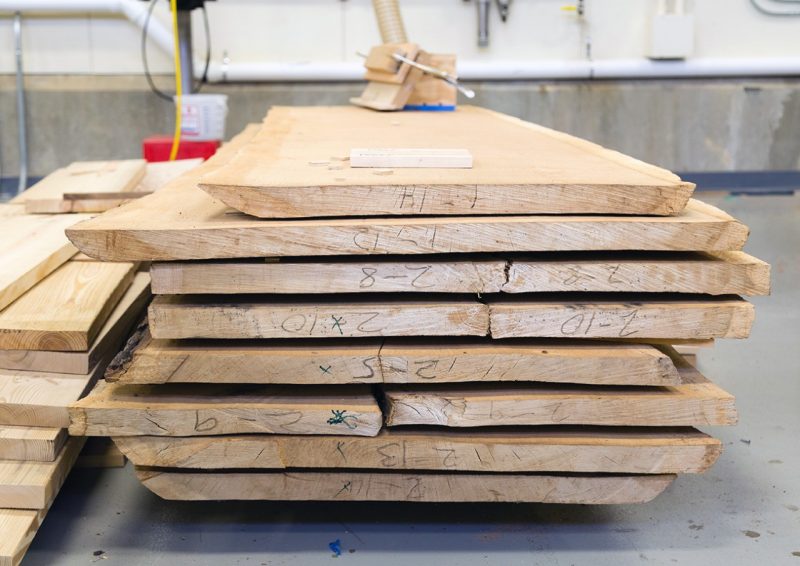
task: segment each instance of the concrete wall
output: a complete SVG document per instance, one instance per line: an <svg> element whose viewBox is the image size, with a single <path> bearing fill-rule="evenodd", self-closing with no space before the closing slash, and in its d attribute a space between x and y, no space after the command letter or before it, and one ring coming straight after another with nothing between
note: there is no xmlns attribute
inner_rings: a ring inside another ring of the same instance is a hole
<svg viewBox="0 0 800 566"><path fill-rule="evenodd" d="M652 18L656 11L658 0L587 0L584 18L564 9L578 0L516 0L511 3L509 20L502 23L493 5L490 25L491 41L488 48L476 46L476 0L400 0L409 37L432 52L458 53L463 60L524 60L539 59L578 60L590 56L596 60L645 57L648 53ZM212 58L218 62L225 54L234 62L357 61L356 50L366 51L379 41L370 0L220 0L207 4L211 25ZM130 74L142 72L139 50L140 31L124 19L95 13L65 17L26 17L24 23L25 66L28 73L56 73ZM686 9L695 17L694 57L787 57L797 53L799 18L781 18L762 15L746 0L685 0ZM11 21L0 13L0 74L13 71ZM150 60L154 72L172 72L171 60L153 47ZM200 13L193 13L197 55L205 49ZM167 23L166 2L161 0L155 16ZM786 9L786 4L772 3Z"/></svg>
<svg viewBox="0 0 800 566"><path fill-rule="evenodd" d="M800 80L757 80L748 81L642 81L638 82L482 83L473 85L478 93L475 103L575 134L654 163L678 171L703 171L785 169L800 169ZM172 132L173 105L152 95L141 76L36 76L27 78L31 175L43 175L74 160L139 157L141 140L148 135ZM363 87L360 83L328 84L214 85L213 91L229 94L228 138L249 122L260 120L271 105L303 105L344 104ZM13 77L0 77L0 150L4 177L16 176L18 165Z"/></svg>

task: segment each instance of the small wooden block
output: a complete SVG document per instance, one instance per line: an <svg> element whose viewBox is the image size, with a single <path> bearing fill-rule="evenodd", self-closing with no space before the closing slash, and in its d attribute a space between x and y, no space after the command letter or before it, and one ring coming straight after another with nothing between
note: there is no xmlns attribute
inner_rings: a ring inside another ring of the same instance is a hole
<svg viewBox="0 0 800 566"><path fill-rule="evenodd" d="M630 504L650 501L666 489L674 479L675 475L595 476L591 475L579 476L505 474L406 473L390 472L365 473L343 472L191 472L184 470L160 470L137 468L137 475L145 486L162 498L170 500L271 500L298 501L391 501L424 502L527 502L581 504Z"/></svg>
<svg viewBox="0 0 800 566"><path fill-rule="evenodd" d="M350 150L350 166L358 168L374 168L378 167L389 168L471 168L473 163L472 154L466 149L411 148L355 148Z"/></svg>
<svg viewBox="0 0 800 566"><path fill-rule="evenodd" d="M67 439L66 429L60 428L32 427L7 425L1 425L0 430L0 460L14 460L52 462L60 451Z"/></svg>

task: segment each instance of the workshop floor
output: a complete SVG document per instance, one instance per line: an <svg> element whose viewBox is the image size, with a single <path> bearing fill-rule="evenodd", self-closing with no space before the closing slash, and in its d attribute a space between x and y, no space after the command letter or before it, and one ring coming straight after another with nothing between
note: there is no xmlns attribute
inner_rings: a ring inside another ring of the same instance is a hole
<svg viewBox="0 0 800 566"><path fill-rule="evenodd" d="M736 396L741 420L739 426L707 430L724 441L725 451L715 466L703 476L683 476L652 503L636 506L571 506L490 504L390 504L190 503L162 501L137 483L130 465L122 470L74 470L34 541L23 565L84 565L104 560L114 564L159 566L251 564L276 566L283 564L423 565L612 564L800 564L800 324L800 196L741 197L704 193L699 197L721 207L751 226L752 234L746 250L773 264L773 296L755 299L757 320L749 341L723 341L700 355L700 370ZM340 540L342 555L336 559L328 544Z"/></svg>

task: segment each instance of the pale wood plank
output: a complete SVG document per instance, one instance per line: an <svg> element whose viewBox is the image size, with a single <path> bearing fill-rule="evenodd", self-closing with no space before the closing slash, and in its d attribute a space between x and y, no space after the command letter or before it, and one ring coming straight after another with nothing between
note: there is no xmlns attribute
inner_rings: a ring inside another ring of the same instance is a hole
<svg viewBox="0 0 800 566"><path fill-rule="evenodd" d="M90 373L82 375L42 372L30 372L15 370L0 370L0 424L9 425L52 427L60 428L69 426L70 422L68 406L88 393L103 374L107 360L97 364Z"/></svg>
<svg viewBox="0 0 800 566"><path fill-rule="evenodd" d="M61 449L67 438L66 430L62 428L28 427L23 426L1 425L0 430L0 460L20 460L52 462Z"/></svg>
<svg viewBox="0 0 800 566"><path fill-rule="evenodd" d="M508 280L501 288L508 293L577 291L598 292L618 292L622 291L680 293L701 293L715 295L733 294L750 295L768 295L770 291L770 265L739 250L729 252L680 254L654 252L639 254L585 254L575 258L567 254L540 255L533 258L516 258L510 262Z"/></svg>
<svg viewBox="0 0 800 566"><path fill-rule="evenodd" d="M423 335L486 335L488 328L488 307L474 300L468 299L442 301L434 299L419 301L353 301L335 296L324 301L301 297L289 301L271 300L256 296L224 296L206 297L161 295L156 297L150 305L148 313L152 335L156 338L170 339L193 338L267 338L344 337Z"/></svg>
<svg viewBox="0 0 800 566"><path fill-rule="evenodd" d="M131 160L80 162L75 162L64 168L58 169L11 201L24 203L28 213L56 213L73 212L71 201L76 198L92 199L103 198L109 193L125 193L133 190L145 174L145 161L141 159Z"/></svg>
<svg viewBox="0 0 800 566"><path fill-rule="evenodd" d="M204 160L200 158L170 161L147 163L144 175L134 189L134 192L146 194L159 190L182 175L192 170L202 164Z"/></svg>
<svg viewBox="0 0 800 566"><path fill-rule="evenodd" d="M677 364L683 383L679 385L648 388L632 387L548 386L543 384L529 387L476 384L472 387L462 385L458 388L442 386L417 387L387 386L385 390L387 411L386 425L436 425L454 427L533 425L676 426L731 425L738 421L733 396L707 380L693 367L679 358Z"/></svg>
<svg viewBox="0 0 800 566"><path fill-rule="evenodd" d="M226 167L201 179L201 187L228 205L252 215L272 218L351 215L456 214L615 213L627 214L671 214L682 209L694 187L671 173L577 138L484 109L462 105L455 111L430 116L411 113L386 115L352 107L272 107L261 130ZM346 156L354 148L452 148L464 148L474 156L473 168L436 170L394 169L391 174L376 176L373 171L355 168L358 161L326 167L318 164L335 156ZM389 85L370 85L374 88L393 88Z"/></svg>
<svg viewBox="0 0 800 566"><path fill-rule="evenodd" d="M112 263L77 261L64 264L0 313L0 349L76 351L88 350L105 323L109 315L132 282L137 267L131 263Z"/></svg>
<svg viewBox="0 0 800 566"><path fill-rule="evenodd" d="M0 311L6 307L59 267L78 251L69 241L64 232L65 228L88 216L59 217L20 215L5 217L0 225Z"/></svg>
<svg viewBox="0 0 800 566"><path fill-rule="evenodd" d="M0 218L5 218L25 214L24 204L20 203L0 203Z"/></svg>
<svg viewBox="0 0 800 566"><path fill-rule="evenodd" d="M30 371L51 372L74 374L87 374L100 360L108 358L118 351L128 332L143 315L145 307L150 298L150 278L147 273L137 272L131 284L105 322L89 351L0 350L0 368Z"/></svg>
<svg viewBox="0 0 800 566"><path fill-rule="evenodd" d="M377 437L249 435L175 438L148 436L114 438L116 444L135 465L165 468L200 469L321 469L426 470L494 472L682 473L702 473L716 461L722 450L721 442L694 429L579 428L559 427L555 429L532 428L490 429L477 431L383 430Z"/></svg>
<svg viewBox="0 0 800 566"><path fill-rule="evenodd" d="M721 296L717 297L689 296L682 298L662 298L658 295L616 295L605 298L579 297L561 298L557 295L552 299L502 298L490 300L491 335L496 338L531 337L673 339L747 338L754 320L754 306L737 296Z"/></svg>
<svg viewBox="0 0 800 566"><path fill-rule="evenodd" d="M54 462L0 461L0 508L7 509L46 509L55 497L70 471L85 441L83 438L70 438Z"/></svg>
<svg viewBox="0 0 800 566"><path fill-rule="evenodd" d="M334 434L374 436L382 426L382 415L377 403L367 388L358 387L312 388L304 389L258 388L200 385L182 387L169 385L153 386L129 385L101 382L88 397L72 405L70 409L71 422L69 430L72 435L105 436L156 435L177 436L218 435L244 433L303 434Z"/></svg>
<svg viewBox="0 0 800 566"><path fill-rule="evenodd" d="M674 475L602 476L572 476L505 474L456 474L381 472L374 473L352 472L209 472L167 471L137 468L137 475L146 487L164 499L175 500L225 500L362 501L451 502L530 502L584 504L626 504L647 502L663 492L674 479Z"/></svg>
<svg viewBox="0 0 800 566"><path fill-rule="evenodd" d="M176 341L152 340L148 333L142 333L139 340L129 341L126 349L107 372L106 379L126 383L152 384L165 383L279 383L314 384L379 383L428 383L478 381L531 381L623 385L666 385L679 383L679 377L666 347L661 349L639 344L610 344L582 341L496 341L461 339L439 339L433 344L423 340L365 340L341 342L321 341Z"/></svg>
<svg viewBox="0 0 800 566"><path fill-rule="evenodd" d="M413 257L369 259L354 257L301 260L295 259L277 261L255 260L224 260L197 262L157 262L151 267L155 294L334 293L368 293L381 292L510 293L579 291L586 292L644 292L767 295L770 290L770 265L743 252L695 253L661 252L557 252L532 255L510 256L506 259L444 256L421 260Z"/></svg>
<svg viewBox="0 0 800 566"><path fill-rule="evenodd" d="M19 566L48 510L26 510L0 509L0 531L3 535L0 539L0 566Z"/></svg>
<svg viewBox="0 0 800 566"><path fill-rule="evenodd" d="M210 262L157 262L152 265L153 289L155 294L227 294L260 293L284 294L289 293L337 293L410 292L487 293L500 292L505 282L506 261L496 259L464 261L459 259L432 261L422 261L413 258L365 260L358 258L346 258L338 262L336 258L323 261L283 261L279 262L231 260Z"/></svg>

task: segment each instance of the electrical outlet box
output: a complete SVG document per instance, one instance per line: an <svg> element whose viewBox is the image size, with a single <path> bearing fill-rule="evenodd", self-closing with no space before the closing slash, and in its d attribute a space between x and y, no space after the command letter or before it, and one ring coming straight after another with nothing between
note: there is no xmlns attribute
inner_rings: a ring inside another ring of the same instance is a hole
<svg viewBox="0 0 800 566"><path fill-rule="evenodd" d="M694 17L690 14L658 14L653 17L650 46L648 57L652 59L686 59L692 55L694 47Z"/></svg>

